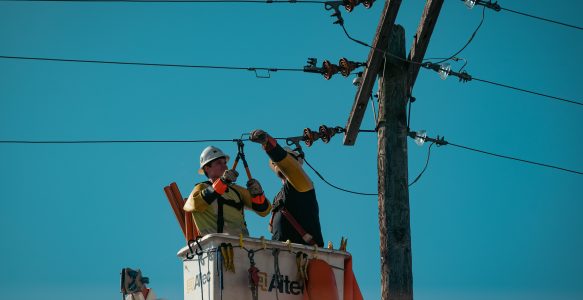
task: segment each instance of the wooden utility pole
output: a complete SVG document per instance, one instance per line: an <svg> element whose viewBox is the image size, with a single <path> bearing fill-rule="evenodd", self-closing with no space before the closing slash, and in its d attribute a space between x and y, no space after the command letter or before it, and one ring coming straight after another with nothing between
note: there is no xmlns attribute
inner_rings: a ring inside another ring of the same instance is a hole
<svg viewBox="0 0 583 300"><path fill-rule="evenodd" d="M379 96L378 139L378 179L379 201L380 248L381 256L381 280L382 284L381 293L382 299L413 300L412 264L408 180L407 133L408 133L406 108L408 91L407 86L408 67L405 61L405 39L403 27L397 25L392 28L391 42L388 47L387 52L403 60L388 56L379 81L380 90Z"/></svg>
<svg viewBox="0 0 583 300"><path fill-rule="evenodd" d="M367 67L364 71L361 84L359 86L346 128L345 136L343 141L344 145L354 145L361 125L376 77L384 61L384 56L382 50L384 50L390 42L391 31L401 4L401 0L386 0L372 45L373 49L370 50L367 62Z"/></svg>
<svg viewBox="0 0 583 300"><path fill-rule="evenodd" d="M359 86L346 128L344 145L354 145L377 74L382 72L379 82L380 91L379 96L378 141L378 163L379 217L381 264L381 295L383 300L413 300L412 277L412 264L408 178L407 133L406 104L410 96L426 51L444 0L427 0L409 55L405 58L404 28L393 25L402 0L386 0L385 4L369 56L367 67L364 72L362 82ZM385 54L384 50L392 55Z"/></svg>

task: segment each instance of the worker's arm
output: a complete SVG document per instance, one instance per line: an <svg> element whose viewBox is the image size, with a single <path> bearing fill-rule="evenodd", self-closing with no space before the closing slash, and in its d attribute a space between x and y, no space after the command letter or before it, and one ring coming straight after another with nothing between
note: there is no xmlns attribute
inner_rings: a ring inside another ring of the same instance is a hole
<svg viewBox="0 0 583 300"><path fill-rule="evenodd" d="M220 178L216 179L211 186L210 182L204 182L196 185L186 202L183 208L186 212L203 211L214 201L227 190L229 184L235 181L238 176L238 171L227 169Z"/></svg>
<svg viewBox="0 0 583 300"><path fill-rule="evenodd" d="M276 140L263 130L257 129L250 133L250 140L257 143L260 143L270 158L272 163L276 168L273 169L282 173L285 178L289 181L294 188L300 192L305 192L313 189L313 184L301 166L297 159L290 154L279 145Z"/></svg>
<svg viewBox="0 0 583 300"><path fill-rule="evenodd" d="M266 149L266 152L272 161L291 184L294 188L300 192L305 192L313 189L313 184L309 177L304 171L298 160L289 153L283 149L280 145L276 143L271 149Z"/></svg>
<svg viewBox="0 0 583 300"><path fill-rule="evenodd" d="M188 198L183 208L187 212L192 212L196 211L200 212L205 210L212 202L216 200L219 194L215 192L212 186L209 183L205 182L196 185L191 193Z"/></svg>
<svg viewBox="0 0 583 300"><path fill-rule="evenodd" d="M253 210L259 215L263 217L269 214L271 210L271 205L264 195L262 189L260 194L252 196L253 188L245 188L236 184L232 184L230 187L234 189L238 192L245 207L247 207ZM250 182L255 180L253 178Z"/></svg>

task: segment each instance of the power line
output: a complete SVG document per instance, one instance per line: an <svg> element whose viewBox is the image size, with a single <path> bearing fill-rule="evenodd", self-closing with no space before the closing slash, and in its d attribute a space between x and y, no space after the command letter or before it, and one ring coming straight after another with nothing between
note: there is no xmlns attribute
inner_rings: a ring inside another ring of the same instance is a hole
<svg viewBox="0 0 583 300"><path fill-rule="evenodd" d="M508 156L494 153L469 147L461 145L456 144L449 142L448 144L453 146L472 151L489 155L502 158L513 160L530 164L546 167L564 171L573 173L581 175L583 175L583 172L581 172L564 168L551 165L522 159Z"/></svg>
<svg viewBox="0 0 583 300"><path fill-rule="evenodd" d="M267 76L257 75L257 71L277 72L278 71L304 72L303 68L280 68L258 67L248 67L226 66L198 65L176 64L151 63L139 62L127 62L115 61L93 60L70 59L52 58L30 57L14 56L0 56L0 58L5 59L25 60L44 61L63 62L86 63L102 64L125 65L160 67L196 68L201 69L210 69L233 70L237 70L254 71L257 77L263 78Z"/></svg>
<svg viewBox="0 0 583 300"><path fill-rule="evenodd" d="M453 75L459 78L463 82L474 80L499 86L536 95L562 101L578 105L583 105L583 102L563 98L512 86L505 84L495 82L477 78L470 76L466 71L461 71L466 66L467 62L463 65L459 72L454 72L450 70L445 70L438 64L448 60L453 59L460 53L470 44L484 20L484 11L483 9L482 19L478 26L474 31L467 43L459 50L449 58L443 59L436 63L430 62L426 62L422 63L413 61L408 59L404 59L389 52L388 51L376 48L360 40L356 39L349 35L344 25L343 18L339 15L335 15L338 19L335 23L341 26L346 36L351 40L359 44L379 52L386 56L390 56L403 62L417 64L424 68L433 70L437 72L445 72L449 75Z"/></svg>
<svg viewBox="0 0 583 300"><path fill-rule="evenodd" d="M345 192L359 195L370 196L378 196L378 193L367 193L357 192L345 189L337 186L333 184L328 181L315 169L309 163L304 156L304 161L315 173L320 179L330 186L334 188Z"/></svg>
<svg viewBox="0 0 583 300"><path fill-rule="evenodd" d="M228 142L247 141L250 139L205 139L203 140L83 140L73 141L71 140L67 141L63 140L47 141L16 140L0 140L0 144L110 144L133 143L198 143L221 142ZM315 172L318 177L333 188L346 192L360 195L371 196L375 196L379 194L357 192L341 188L327 181L316 169L311 166L304 157L304 162ZM287 138L274 138L280 140L289 139Z"/></svg>
<svg viewBox="0 0 583 300"><path fill-rule="evenodd" d="M466 82L474 80L486 83L519 91L532 94L573 104L579 105L583 105L583 102L578 101L550 95L509 85L488 80L477 78L471 75L464 71L460 72L451 71L451 68L446 68L442 65L437 64L428 62L422 64L422 67L426 69L432 70L440 74L443 79L447 78L449 75L454 76L459 78L460 82Z"/></svg>
<svg viewBox="0 0 583 300"><path fill-rule="evenodd" d="M576 174L583 175L583 172L551 165L528 160L495 153L486 151L457 144L446 141L444 137L431 138L424 135L419 135L414 131L410 131L408 135L412 138L417 140L428 141L432 142L440 146L449 145L460 148L488 155L526 163L559 170Z"/></svg>
<svg viewBox="0 0 583 300"><path fill-rule="evenodd" d="M295 0L266 0L262 1L258 0L165 0L99 0L0 0L0 2L74 2L81 3L85 2L90 3L129 3L133 2L138 3L249 3L272 4L283 4L281 3L290 4L326 4L326 1L317 1Z"/></svg>
<svg viewBox="0 0 583 300"><path fill-rule="evenodd" d="M475 5L480 5L484 7L484 9L487 8L491 9L497 12L499 12L503 10L524 16L560 25L580 30L583 30L583 27L573 25L558 21L546 18L536 16L526 13L517 11L502 7L496 2L480 0L462 0L460 1L465 2L466 6L471 9Z"/></svg>
<svg viewBox="0 0 583 300"><path fill-rule="evenodd" d="M211 139L189 140L0 140L0 144L110 144L133 143L195 143L218 142L228 142L249 141L249 138L243 138L243 136L248 136L250 133L243 133L240 138L232 139ZM298 141L303 141L305 137L300 136L296 137L273 137L277 140L284 140L297 139ZM361 129L360 132L376 132L375 130L371 130Z"/></svg>
<svg viewBox="0 0 583 300"><path fill-rule="evenodd" d="M437 72L444 71L451 75L458 77L461 81L465 82L473 80L479 81L507 88L532 94L578 105L583 105L583 103L575 100L571 100L556 96L554 96L512 86L478 78L471 76L466 72L461 71L465 66L466 64L463 65L459 72L454 72L450 70L443 70L441 66L436 63L429 62L421 63L399 57L387 51L375 48L368 44L359 40L352 38L348 33L343 24L340 24L348 38L357 43L384 54L407 63L411 63L420 65L426 69L431 69ZM471 41L477 30L476 30L466 45L452 56L446 59L440 60L443 62L452 59L464 49Z"/></svg>
<svg viewBox="0 0 583 300"><path fill-rule="evenodd" d="M42 141L24 140L0 140L0 144L110 144L133 143L190 143L223 142L237 142L237 139L206 139L204 140L76 140L56 140L52 141L46 140ZM243 141L247 141L249 139L243 139Z"/></svg>
<svg viewBox="0 0 583 300"><path fill-rule="evenodd" d="M428 166L430 158L431 148L435 143L431 143L428 149L428 152L426 162L424 167L417 177L407 186L411 187L414 184L419 180L426 170Z"/></svg>
<svg viewBox="0 0 583 300"><path fill-rule="evenodd" d="M578 101L572 100L550 95L537 92L520 88L504 84L491 81L478 78L474 77L472 77L472 79L478 81L494 85L511 89L540 96L549 98L566 102L578 105L583 105L583 103Z"/></svg>
<svg viewBox="0 0 583 300"><path fill-rule="evenodd" d="M436 63L442 63L451 59L455 57L461 53L472 41L476 35L478 31L482 25L484 21L485 17L485 6L482 12L482 17L480 22L477 27L472 34L464 46L459 50L448 58L442 60Z"/></svg>
<svg viewBox="0 0 583 300"><path fill-rule="evenodd" d="M572 25L565 23L549 19L532 15L525 13L513 10L506 8L501 8L501 10L503 10L517 14L544 21L548 22L553 23L564 26L569 27L580 30L583 30L583 27Z"/></svg>

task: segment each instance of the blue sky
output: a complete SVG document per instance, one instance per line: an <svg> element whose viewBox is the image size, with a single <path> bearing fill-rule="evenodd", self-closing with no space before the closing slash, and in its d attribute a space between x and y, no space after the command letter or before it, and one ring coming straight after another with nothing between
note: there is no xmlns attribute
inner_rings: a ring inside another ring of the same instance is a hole
<svg viewBox="0 0 583 300"><path fill-rule="evenodd" d="M80 292L84 299L112 299L119 296L119 270L124 267L141 268L161 298L182 299L181 261L174 255L184 242L161 188L175 180L185 195L203 178L196 173L199 154L207 144L121 144L45 145L0 144L0 291L5 299L77 299ZM315 73L273 72L270 79L257 79L252 72L10 60L0 58L0 140L129 140L232 139L259 127L278 137L300 135L304 127L345 126L356 91L350 80L337 75L328 82ZM583 233L581 176L443 146L433 147L428 170L410 190L414 291L417 299L583 299ZM347 39L322 5L262 4L0 2L0 55L181 64L254 67L303 68L307 57L336 61L342 57L364 62L370 50ZM411 127L444 137L452 143L583 171L581 131L583 123L581 107L476 82L461 84L454 78L443 81L433 72L421 69L414 91ZM582 32L503 12L487 11L485 22L470 46L460 56L468 60L467 72L477 77L581 101ZM377 198L351 195L329 188L310 171L318 195L324 239L337 243L347 235L357 277L366 299L379 299L380 290ZM362 132L354 146L343 146L340 137L305 149L309 161L330 181L342 187L364 192L377 191L376 135ZM468 10L460 1L445 0L426 58L449 56L464 44L481 19L480 9ZM522 1L502 1L501 6L581 26L582 2ZM372 41L383 5L380 1L369 10L359 6L351 13L343 12L348 31L359 40ZM245 147L253 176L260 180L270 198L279 190L279 182L267 167L267 159L258 146L249 144ZM408 50L422 12L424 1L403 1L396 23L404 25ZM409 178L413 179L424 166L428 145L420 147L409 141ZM252 236L267 235L267 220L248 213L247 219ZM373 116L369 107L361 128L374 128ZM234 155L237 147L232 143L215 144Z"/></svg>

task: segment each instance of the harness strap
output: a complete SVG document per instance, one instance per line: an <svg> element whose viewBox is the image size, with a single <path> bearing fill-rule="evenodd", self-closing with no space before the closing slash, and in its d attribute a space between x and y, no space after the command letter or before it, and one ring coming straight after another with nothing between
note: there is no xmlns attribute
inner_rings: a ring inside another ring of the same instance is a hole
<svg viewBox="0 0 583 300"><path fill-rule="evenodd" d="M282 214L294 228L302 237L303 240L307 243L311 245L315 245L316 243L311 235L304 230L303 228L297 221L289 211L284 207L280 211Z"/></svg>
<svg viewBox="0 0 583 300"><path fill-rule="evenodd" d="M272 215L269 222L269 226L271 231L273 231L273 221L275 214L279 211L294 228L300 235L304 241L310 245L316 245L316 242L311 234L307 233L304 229L288 210L285 207L282 202L278 201L278 203L272 211Z"/></svg>
<svg viewBox="0 0 583 300"><path fill-rule="evenodd" d="M239 198L240 201L238 202L235 201L230 199L226 199L220 195L218 196L217 201L217 232L219 233L223 233L224 227L224 210L223 206L226 205L234 208L241 212L243 212L244 205L242 201L241 202L241 197L240 195L235 189L231 188Z"/></svg>
<svg viewBox="0 0 583 300"><path fill-rule="evenodd" d="M223 212L224 198L220 197L217 200L217 205L218 209L217 214L217 232L219 233L223 233L224 225L224 214Z"/></svg>

